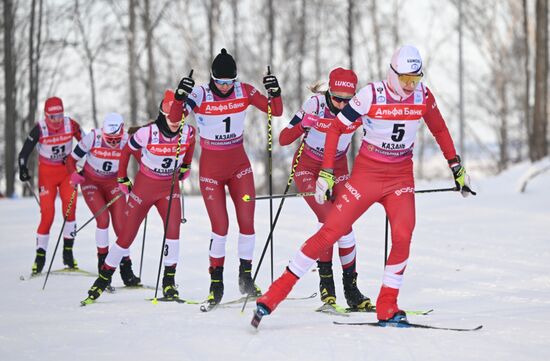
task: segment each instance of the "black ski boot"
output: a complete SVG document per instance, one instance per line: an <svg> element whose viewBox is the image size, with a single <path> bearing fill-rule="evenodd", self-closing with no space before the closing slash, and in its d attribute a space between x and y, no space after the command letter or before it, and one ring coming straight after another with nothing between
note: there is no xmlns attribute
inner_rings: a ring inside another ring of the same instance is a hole
<svg viewBox="0 0 550 361"><path fill-rule="evenodd" d="M46 252L43 248L38 248L36 251L36 255L34 263L32 267L32 276L35 276L41 273L44 267L46 258Z"/></svg>
<svg viewBox="0 0 550 361"><path fill-rule="evenodd" d="M63 264L67 266L70 269L78 269L78 265L76 261L73 256L73 249L74 239L70 238L64 238L63 255Z"/></svg>
<svg viewBox="0 0 550 361"><path fill-rule="evenodd" d="M327 304L335 304L336 302L335 286L334 281L332 266L332 262L325 262L317 261L319 273L320 281L319 286L321 301Z"/></svg>
<svg viewBox="0 0 550 361"><path fill-rule="evenodd" d="M207 301L212 305L219 304L223 296L224 291L223 276L223 267L218 267L214 268L210 267L209 270L211 278L210 291Z"/></svg>
<svg viewBox="0 0 550 361"><path fill-rule="evenodd" d="M88 292L88 299L94 301L99 298L105 289L110 285L113 273L114 273L115 269L102 268L99 273L98 277Z"/></svg>
<svg viewBox="0 0 550 361"><path fill-rule="evenodd" d="M250 260L240 259L239 274L239 281L238 279L240 294L247 294L252 297L258 297L262 295L260 288L253 282L251 268L252 270L252 264Z"/></svg>
<svg viewBox="0 0 550 361"><path fill-rule="evenodd" d="M357 277L358 275L352 267L352 269L343 271L343 278L344 294L348 305L351 309L365 311L370 311L375 309L375 306L372 304L370 299L361 293L357 286Z"/></svg>
<svg viewBox="0 0 550 361"><path fill-rule="evenodd" d="M141 286L141 282L140 278L134 275L132 268L132 260L128 257L124 257L120 263L120 271L121 277L125 286L134 287Z"/></svg>
<svg viewBox="0 0 550 361"><path fill-rule="evenodd" d="M164 270L163 281L162 279L163 296L168 299L173 299L179 297L179 292L177 291L177 287L175 281L176 265L172 266L165 266Z"/></svg>

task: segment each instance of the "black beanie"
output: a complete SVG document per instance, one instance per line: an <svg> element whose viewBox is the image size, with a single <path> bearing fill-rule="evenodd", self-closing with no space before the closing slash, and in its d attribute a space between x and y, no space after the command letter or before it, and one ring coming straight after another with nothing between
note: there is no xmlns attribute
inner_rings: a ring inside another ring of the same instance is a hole
<svg viewBox="0 0 550 361"><path fill-rule="evenodd" d="M228 54L225 48L222 48L220 53L215 58L212 64L212 77L220 79L233 79L237 77L237 69L236 64L232 56Z"/></svg>

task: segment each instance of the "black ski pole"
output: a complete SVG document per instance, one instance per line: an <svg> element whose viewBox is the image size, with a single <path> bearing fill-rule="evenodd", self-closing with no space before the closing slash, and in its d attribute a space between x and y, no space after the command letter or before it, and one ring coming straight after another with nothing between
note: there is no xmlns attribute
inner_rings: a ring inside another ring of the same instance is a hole
<svg viewBox="0 0 550 361"><path fill-rule="evenodd" d="M182 117L181 117L179 134L175 157L175 162L171 181L171 185L168 200L168 205L166 218L164 226L164 230L161 250L160 255L158 271L154 297L152 301L153 305L158 303L157 296L163 259L169 220L172 202L173 198L173 192L175 187L176 179L178 176L177 172L180 149L181 149L181 143L183 134L183 130L185 123L185 112L182 112ZM191 78L193 74L193 70L191 70L189 76Z"/></svg>
<svg viewBox="0 0 550 361"><path fill-rule="evenodd" d="M60 232L53 252L49 266L42 289L44 290L51 270L52 266L63 232L68 216L71 210L76 196L77 190L76 186L71 195L71 196L67 209L65 213L64 218Z"/></svg>
<svg viewBox="0 0 550 361"><path fill-rule="evenodd" d="M30 184L30 180L28 180L23 184L25 184L33 196L37 203L40 208L40 203L39 199L36 194L33 188L31 182Z"/></svg>
<svg viewBox="0 0 550 361"><path fill-rule="evenodd" d="M269 195L272 196L273 195L272 180L272 111L271 104L272 98L268 91L267 106L267 115L268 121L267 125L268 141L267 149L268 157L268 163L269 185ZM273 267L274 258L273 249L273 236L270 244L271 266L271 282L273 283L274 276ZM273 226L273 199L271 198L269 199L270 219L270 228L274 227ZM267 69L267 74L270 75L271 73L270 67L268 64Z"/></svg>
<svg viewBox="0 0 550 361"><path fill-rule="evenodd" d="M83 228L100 215L123 195L125 194L121 192L117 195L117 196L112 199L100 209L89 219L80 227L76 230L75 234L78 234Z"/></svg>
<svg viewBox="0 0 550 361"><path fill-rule="evenodd" d="M250 195L246 194L242 197L243 201L247 202L252 201L259 200L274 199L283 198L300 197L304 197L311 196L315 195L315 192L300 192L298 193L282 194L278 194L262 196L250 197Z"/></svg>
<svg viewBox="0 0 550 361"><path fill-rule="evenodd" d="M183 187L183 181L181 184L180 190L181 208L182 213L181 222L183 224L185 224L187 221L185 217L185 208L184 204L185 204L184 200Z"/></svg>
<svg viewBox="0 0 550 361"><path fill-rule="evenodd" d="M139 278L141 279L143 264L144 251L146 235L147 221L147 214L145 217L144 223L143 234L141 252L140 261Z"/></svg>
<svg viewBox="0 0 550 361"><path fill-rule="evenodd" d="M278 209L276 213L274 221L269 234L266 241L259 261L255 271L253 279L253 283L255 283L258 274L266 252L268 247L271 242L273 233L282 209L284 202L286 198L281 198ZM294 177L295 171L299 163L300 158L305 144L306 135L302 140L300 145L299 150L289 176L286 187L283 193L284 194L288 193ZM247 294L241 310L243 313L249 297L249 294Z"/></svg>

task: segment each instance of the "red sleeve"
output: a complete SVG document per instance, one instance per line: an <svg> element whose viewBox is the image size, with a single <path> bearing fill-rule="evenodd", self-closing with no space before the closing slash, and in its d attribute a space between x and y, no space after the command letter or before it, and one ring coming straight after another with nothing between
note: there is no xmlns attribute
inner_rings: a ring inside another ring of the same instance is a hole
<svg viewBox="0 0 550 361"><path fill-rule="evenodd" d="M241 83L243 87L245 94L247 94L249 98L250 103L260 110L267 113L267 107L268 101L267 97L260 93L256 88L249 84L245 83ZM281 116L283 112L283 105L281 96L271 98L271 110L273 116Z"/></svg>
<svg viewBox="0 0 550 361"><path fill-rule="evenodd" d="M82 139L82 131L80 126L75 120L71 118L71 123L74 137L79 141Z"/></svg>
<svg viewBox="0 0 550 361"><path fill-rule="evenodd" d="M330 125L327 130L325 126L324 130L326 133L326 138L324 148L323 160L322 167L324 169L334 169L334 162L337 151L337 148L340 135L347 131L347 126L342 123L337 117L331 120L325 120L330 121ZM316 126L321 126L326 123L322 121L318 121ZM324 120L322 117L320 120Z"/></svg>
<svg viewBox="0 0 550 361"><path fill-rule="evenodd" d="M300 124L297 124L290 128L286 127L281 131L281 132L279 136L279 143L281 146L285 146L290 144L300 137L301 135L305 133L304 129L303 128Z"/></svg>
<svg viewBox="0 0 550 361"><path fill-rule="evenodd" d="M119 162L119 166L117 176L118 178L122 178L127 177L127 169L130 157L133 154L135 158L139 161L141 158L141 150L135 150L135 151L129 146L129 142L124 146Z"/></svg>
<svg viewBox="0 0 550 361"><path fill-rule="evenodd" d="M73 157L69 155L66 159L66 163L65 163L68 173L71 174L75 172L77 168L76 167L76 162L77 162Z"/></svg>
<svg viewBox="0 0 550 361"><path fill-rule="evenodd" d="M452 159L456 157L456 152L453 141L445 122L438 108L434 97L430 90L426 87L426 102L427 110L423 117L428 128L435 138L446 160Z"/></svg>
<svg viewBox="0 0 550 361"><path fill-rule="evenodd" d="M183 164L191 164L193 157L196 142L195 133L195 128L191 126L190 125L191 130L190 131L190 137L187 149L185 155L183 159Z"/></svg>

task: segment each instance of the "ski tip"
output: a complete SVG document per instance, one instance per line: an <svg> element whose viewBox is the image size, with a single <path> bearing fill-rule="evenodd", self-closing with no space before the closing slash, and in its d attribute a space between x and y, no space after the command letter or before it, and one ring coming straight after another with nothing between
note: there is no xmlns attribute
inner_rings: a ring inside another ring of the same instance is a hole
<svg viewBox="0 0 550 361"><path fill-rule="evenodd" d="M242 198L243 201L248 202L250 201L250 196L249 194L245 194Z"/></svg>

